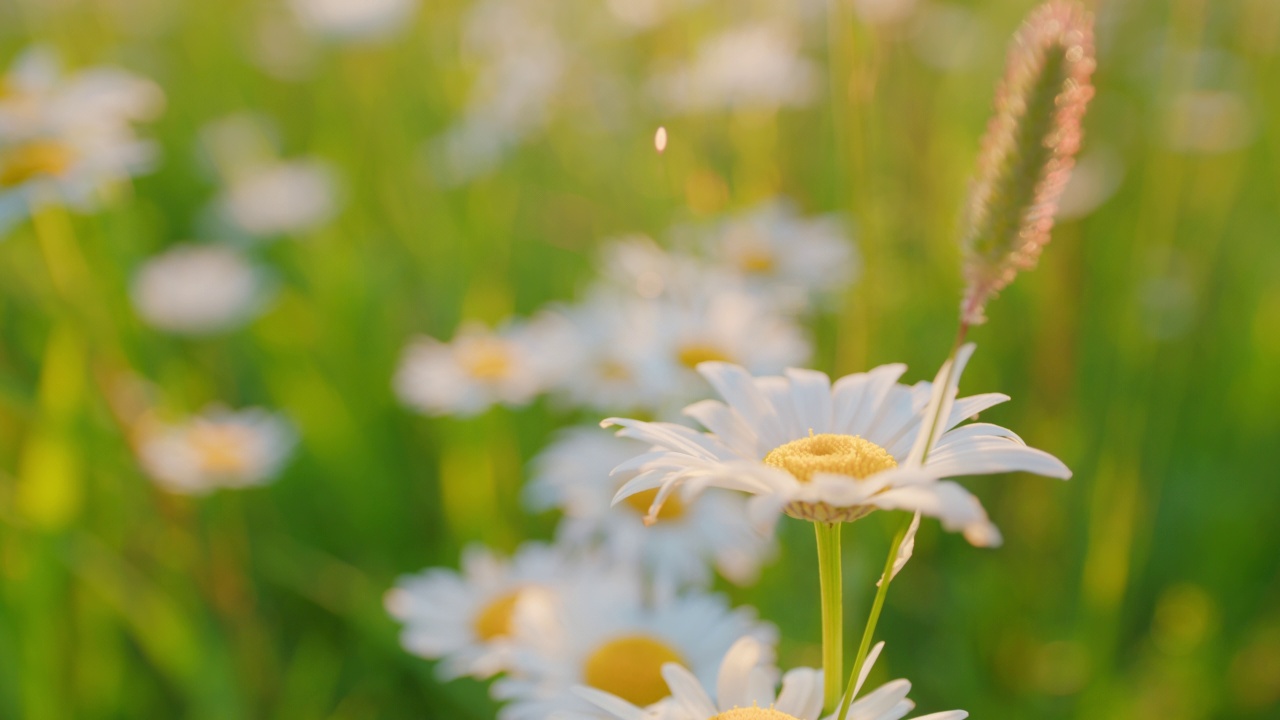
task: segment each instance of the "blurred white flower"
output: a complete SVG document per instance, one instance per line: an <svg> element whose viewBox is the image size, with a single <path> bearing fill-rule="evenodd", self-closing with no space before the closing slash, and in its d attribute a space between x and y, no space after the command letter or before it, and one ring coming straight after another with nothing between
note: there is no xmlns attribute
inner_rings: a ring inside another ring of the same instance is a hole
<svg viewBox="0 0 1280 720"><path fill-rule="evenodd" d="M147 261L138 271L132 284L132 299L138 313L148 324L165 331L194 335L212 333L237 327L252 318L262 309L269 294L268 275L230 247L219 245L181 244Z"/></svg>
<svg viewBox="0 0 1280 720"><path fill-rule="evenodd" d="M383 38L405 28L418 5L418 0L289 0L289 4L303 27L317 35L343 40L371 40Z"/></svg>
<svg viewBox="0 0 1280 720"><path fill-rule="evenodd" d="M496 404L511 406L524 405L552 385L567 368L566 355L572 352L571 335L562 318L545 314L528 321L512 321L494 332L476 323L463 324L451 342L445 343L430 337L416 338L405 351L394 381L395 389L403 402L428 415L476 415Z"/></svg>
<svg viewBox="0 0 1280 720"><path fill-rule="evenodd" d="M164 95L154 83L117 68L103 67L86 69L64 77L53 51L38 46L20 56L3 79L0 95L0 227L24 216L32 205L44 202L65 203L85 211L93 208L100 199L100 192L111 184L150 170L156 160L155 144L137 138L131 124L155 118L164 106Z"/></svg>
<svg viewBox="0 0 1280 720"><path fill-rule="evenodd" d="M218 488L239 488L263 484L275 478L292 452L297 438L291 424L280 415L258 408L235 411L213 408L180 424L173 425L152 421L145 422L138 428L137 449L142 468L164 489L181 494L203 494Z"/></svg>
<svg viewBox="0 0 1280 720"><path fill-rule="evenodd" d="M600 250L600 262L601 288L633 295L650 301L664 296L685 297L697 293L706 281L721 284L726 280L725 273L716 267L707 267L707 263L690 255L668 251L648 236L636 234L612 239L606 242Z"/></svg>
<svg viewBox="0 0 1280 720"><path fill-rule="evenodd" d="M724 109L772 109L807 105L815 98L820 78L817 66L800 55L799 39L782 27L772 23L735 28L705 41L694 60L686 66L656 73L651 83L654 94L670 110L676 112L701 112Z"/></svg>
<svg viewBox="0 0 1280 720"><path fill-rule="evenodd" d="M584 304L568 312L575 337L566 341L564 362L570 370L562 374L555 390L575 405L606 411L625 407L661 414L670 413L705 391L705 383L693 370L698 363L709 360L733 361L766 372L780 372L783 368L807 361L811 348L806 335L794 319L778 311L768 299L731 284L717 287L710 277L697 296L648 300L596 291Z"/></svg>
<svg viewBox="0 0 1280 720"><path fill-rule="evenodd" d="M619 563L643 568L663 597L684 586L709 586L712 566L730 581L740 585L755 582L761 563L774 551L773 543L755 531L746 518L744 497L729 492L708 492L686 506L678 501L666 504L651 528L642 522L654 493L635 495L611 508L611 501L621 482L609 476L614 467L645 451L645 445L629 439L616 437L594 425L565 430L533 460L533 477L525 489L527 504L534 510L560 509L564 514L557 533L559 543L578 548L603 548L607 557Z"/></svg>
<svg viewBox="0 0 1280 720"><path fill-rule="evenodd" d="M1063 220L1080 218L1086 216L1108 201L1121 186L1125 173L1123 161L1116 152L1106 147L1095 147L1079 157L1058 205L1057 217Z"/></svg>
<svg viewBox="0 0 1280 720"><path fill-rule="evenodd" d="M228 185L220 199L220 208L228 219L243 232L256 236L272 236L302 233L320 226L330 220L337 211L338 199L334 175L328 164L312 159L265 162L237 169L228 179Z"/></svg>
<svg viewBox="0 0 1280 720"><path fill-rule="evenodd" d="M499 720L544 720L549 717L576 719L605 718L609 716L573 692L574 686L584 686L607 692L637 706L658 709L669 694L661 672L665 663L677 663L689 668L703 682L713 682L721 658L736 641L745 636L755 637L770 656L777 632L771 625L758 621L753 609L742 607L731 609L723 597L698 593L646 604L635 579L619 574L589 583L564 596L559 604L529 602L514 624L512 674L498 679L491 689L494 697L510 702L498 712Z"/></svg>
<svg viewBox="0 0 1280 720"><path fill-rule="evenodd" d="M1184 92L1175 97L1169 108L1165 133L1165 141L1172 150L1183 153L1214 154L1240 150L1253 143L1256 133L1256 122L1251 109L1241 94L1227 89L1198 89Z"/></svg>
<svg viewBox="0 0 1280 720"><path fill-rule="evenodd" d="M815 295L843 290L855 277L858 269L858 260L854 244L840 219L834 216L807 218L800 216L790 203L774 201L724 221L717 230L706 235L707 252L712 262L728 267L745 278L755 288L787 305L809 305Z"/></svg>
<svg viewBox="0 0 1280 720"><path fill-rule="evenodd" d="M565 587L606 572L601 566L588 560L574 560L559 549L536 543L526 543L510 559L499 557L483 546L473 545L463 551L460 571L444 568L430 568L411 576L401 577L383 599L388 613L404 624L400 640L407 651L421 657L441 660L436 671L443 680L466 675L484 679L510 668L512 624L522 605L537 601L554 606Z"/></svg>
<svg viewBox="0 0 1280 720"><path fill-rule="evenodd" d="M663 668L662 674L672 697L665 703L663 720L816 720L823 716L823 672L817 669L799 668L788 671L781 679L781 692L776 692L779 671L773 664L771 650L751 636L736 641L720 662L714 682L699 677L681 665L673 664ZM915 707L907 697L912 683L902 679L891 681L861 698L857 698L883 647L883 641L870 650L854 689L854 699L844 720L900 720ZM641 708L615 695L580 686L575 692L607 713L604 717L622 720L653 720ZM964 711L948 711L919 717L915 720L964 720L969 714ZM836 718L834 712L826 720Z"/></svg>
<svg viewBox="0 0 1280 720"><path fill-rule="evenodd" d="M475 67L476 73L462 118L432 143L436 174L444 181L454 183L466 181L492 170L511 146L521 143L527 136L543 127L551 116L554 102L568 71L570 60L568 47L555 23L555 6L536 0L481 0L472 6L465 21L463 44L464 58Z"/></svg>
<svg viewBox="0 0 1280 720"><path fill-rule="evenodd" d="M906 367L887 365L832 382L823 372L789 369L783 377L756 377L728 363L705 363L698 368L726 401L704 400L686 408L685 412L711 431L702 433L681 425L611 418L605 423L622 426L621 434L654 446L654 450L617 470L627 482L618 493L618 499L658 488L650 517L681 486L686 505L702 488L719 487L753 494L747 509L761 526L773 523L779 512L814 522L851 522L879 509L916 511L940 519L945 529L962 532L973 545L997 546L1002 538L977 499L950 477L1021 471L1065 479L1072 475L1063 463L1047 453L1028 447L1011 430L985 423L958 424L1008 397L994 393L956 400L957 383L974 346L966 344L955 359L954 373L948 360L933 382L907 386L896 382ZM940 417L936 432L924 420Z"/></svg>

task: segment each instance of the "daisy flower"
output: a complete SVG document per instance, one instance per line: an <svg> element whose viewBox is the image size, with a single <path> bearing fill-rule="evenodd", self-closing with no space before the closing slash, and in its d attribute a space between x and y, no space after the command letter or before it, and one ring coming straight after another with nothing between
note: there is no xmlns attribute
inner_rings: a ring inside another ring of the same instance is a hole
<svg viewBox="0 0 1280 720"><path fill-rule="evenodd" d="M162 487L173 492L185 494L204 494L218 488L240 488L264 484L277 476L294 449L297 438L292 426L283 417L259 408L252 408L236 411L214 408L181 424L167 425L145 421L139 429L138 453L143 469Z"/></svg>
<svg viewBox="0 0 1280 720"><path fill-rule="evenodd" d="M468 675L483 679L508 669L513 618L521 606L535 599L554 605L559 587L576 577L597 576L602 568L584 560L573 561L561 550L538 543L526 543L510 558L499 557L483 546L470 546L463 551L460 571L444 568L429 568L417 574L400 578L383 600L388 613L404 624L400 639L406 651L425 658L441 660L436 670L444 680Z"/></svg>
<svg viewBox="0 0 1280 720"><path fill-rule="evenodd" d="M405 403L428 415L477 415L495 404L518 406L526 404L553 384L565 367L565 354L572 351L562 319L545 313L530 321L513 321L494 332L477 323L464 324L451 342L446 343L427 336L414 340L405 351L394 381L396 391Z"/></svg>
<svg viewBox="0 0 1280 720"><path fill-rule="evenodd" d="M813 63L801 55L799 35L777 24L761 23L734 28L708 40L700 47L696 58L684 66L655 75L651 84L653 93L662 104L673 112L696 113L727 109L774 110L783 107L800 107L809 104L816 95L820 75Z"/></svg>
<svg viewBox="0 0 1280 720"><path fill-rule="evenodd" d="M653 397L682 401L698 396L704 383L695 370L700 363L711 361L734 363L758 373L773 373L807 360L811 352L810 343L795 320L779 312L763 298L735 288L708 288L705 294L687 302L661 301L647 303L636 311L635 326L627 329L645 336L650 344L648 350L639 358L642 383Z"/></svg>
<svg viewBox="0 0 1280 720"><path fill-rule="evenodd" d="M146 262L134 277L132 297L137 312L149 325L165 331L194 335L207 334L236 327L250 319L262 308L269 293L269 282L266 273L249 262L232 248L215 245L181 244Z"/></svg>
<svg viewBox="0 0 1280 720"><path fill-rule="evenodd" d="M330 220L338 210L338 192L334 173L326 163L315 159L304 158L291 160L271 159L238 169L230 175L228 184L218 202L218 207L223 216L244 233L254 236L272 236L301 233L317 228Z"/></svg>
<svg viewBox="0 0 1280 720"><path fill-rule="evenodd" d="M672 694L660 714L642 709L619 697L592 688L577 688L578 694L619 720L652 720L660 716L664 720L818 720L822 715L822 670L795 668L782 676L781 691L775 694L777 672L770 661L770 653L755 638L745 637L736 642L723 657L714 685L703 681L678 663L668 663L661 672ZM871 651L854 689L854 699L844 720L900 720L915 707L907 697L912 683L903 679L891 681L861 698L856 698L884 644L879 642ZM916 720L964 720L968 712L954 710L922 716Z"/></svg>
<svg viewBox="0 0 1280 720"><path fill-rule="evenodd" d="M405 27L410 20L418 5L417 0L289 0L289 4L302 26L314 34L342 40L370 40L383 38Z"/></svg>
<svg viewBox="0 0 1280 720"><path fill-rule="evenodd" d="M649 515L655 518L667 498L682 485L684 503L708 485L755 494L748 507L755 519L769 524L780 509L793 517L819 522L850 522L879 509L916 511L940 519L947 530L961 530L973 545L998 545L1001 537L976 498L959 484L942 478L1019 471L1066 479L1071 474L1064 464L1045 452L1028 447L1011 430L985 423L958 424L979 412L1009 399L995 392L956 400L958 380L974 348L967 344L943 366L934 382L908 386L896 382L906 368L896 363L842 378L834 384L820 371L790 369L782 376L754 377L740 366L716 362L700 364L699 370L726 402L703 400L684 410L711 432L699 432L677 424L613 418L603 424L622 426L620 433L655 447L614 470L626 482L614 502L658 487ZM940 417L936 431L923 421Z"/></svg>
<svg viewBox="0 0 1280 720"><path fill-rule="evenodd" d="M499 713L500 720L544 720L549 717L584 720L609 717L605 713L573 692L575 686L589 687L612 694L636 706L658 711L669 693L662 676L663 664L679 663L704 682L713 680L721 658L736 641L745 636L755 637L765 649L771 649L777 632L772 626L758 621L752 608L731 609L721 596L696 593L646 605L635 577L618 575L597 577L562 598L560 604L530 603L516 620L512 675L501 678L491 688L496 699L511 701Z"/></svg>
<svg viewBox="0 0 1280 720"><path fill-rule="evenodd" d="M652 528L642 522L656 491L635 495L613 508L609 502L620 484L609 476L613 467L647 449L642 443L610 435L593 426L568 429L534 459L532 480L525 488L527 504L535 510L560 509L565 515L558 528L558 541L571 547L602 547L607 556L619 563L644 567L663 595L689 585L706 586L711 582L711 566L736 585L753 583L763 562L773 551L773 542L759 534L745 517L744 498L735 493L707 492L686 505L676 497L667 502Z"/></svg>
<svg viewBox="0 0 1280 720"><path fill-rule="evenodd" d="M723 222L717 230L706 235L704 242L711 260L733 269L753 285L771 295L784 291L792 293L799 302L793 304L803 308L808 295L839 291L854 279L858 265L854 244L839 219L833 216L806 218L799 215L791 204L776 200Z"/></svg>
<svg viewBox="0 0 1280 720"><path fill-rule="evenodd" d="M63 77L56 55L44 48L35 48L21 55L3 79L4 92L0 94L0 222L12 222L26 215L32 203L59 202L81 209L92 209L102 187L152 169L157 154L153 143L136 138L131 123L153 119L163 107L164 95L154 83L119 69L107 67L91 68Z"/></svg>

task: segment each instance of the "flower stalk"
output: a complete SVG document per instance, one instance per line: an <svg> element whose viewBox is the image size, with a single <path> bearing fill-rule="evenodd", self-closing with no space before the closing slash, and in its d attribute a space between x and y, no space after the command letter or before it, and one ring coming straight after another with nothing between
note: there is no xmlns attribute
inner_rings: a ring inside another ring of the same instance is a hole
<svg viewBox="0 0 1280 720"><path fill-rule="evenodd" d="M1009 50L1005 76L997 91L994 114L984 137L963 226L964 274L967 283L960 314L966 325L985 322L984 308L990 299L1011 282L1019 271L1032 268L1049 238L1060 199L1071 173L1082 139L1082 120L1094 91L1090 80L1095 67L1092 17L1079 3L1054 0L1034 10L1015 34Z"/></svg>
<svg viewBox="0 0 1280 720"><path fill-rule="evenodd" d="M841 550L840 538L841 523L814 522L818 555L821 601L823 662L824 680L824 707L828 710L834 709L840 701L841 694L840 679L843 675L843 616Z"/></svg>

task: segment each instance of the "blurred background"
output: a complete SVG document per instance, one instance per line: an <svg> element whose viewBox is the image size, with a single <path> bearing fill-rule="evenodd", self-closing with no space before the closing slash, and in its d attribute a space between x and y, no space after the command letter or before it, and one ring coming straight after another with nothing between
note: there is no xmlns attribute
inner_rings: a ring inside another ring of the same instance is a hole
<svg viewBox="0 0 1280 720"><path fill-rule="evenodd" d="M906 361L909 382L930 378L950 345L960 293L958 219L1010 35L1034 3L1022 0L564 0L222 0L0 0L1 99L39 81L38 56L59 58L64 75L109 65L134 78L126 100L64 108L71 118L111 105L147 144L85 202L39 203L17 193L26 156L9 155L0 182L6 235L0 245L0 716L19 718L491 718L496 710L477 681L438 682L431 663L402 651L382 596L401 574L456 564L462 546L476 541L504 551L553 533L555 513L529 513L519 500L529 461L560 428L604 415L540 399L460 417L418 415L397 398L392 381L407 341L420 334L447 340L467 320L493 325L577 298L597 274L600 243L638 232L669 246L680 227L711 223L783 198L804 216L838 216L860 260L859 276L803 322L814 340L810 365L837 374ZM1005 532L1004 548L980 551L926 522L914 562L896 583L879 633L891 646L877 675L912 678L922 708L965 707L975 718L1280 718L1280 418L1280 4L1272 0L1096 0L1098 68L1081 160L1041 267L1020 277L991 307L961 393L1002 391L1014 399L983 416L1062 458L1076 473L1068 484L1016 476L967 481ZM261 487L193 494L172 491L191 478L145 447L138 426L219 406L268 408L287 420L265 462L274 481ZM816 569L808 526L784 519L781 551L753 588L722 588L781 627L783 666L819 663ZM873 516L845 533L850 633L861 626L896 518ZM189 243L235 249L175 289L145 280L150 259ZM184 286L231 281L251 286L210 317L182 306ZM658 126L669 136L664 154L653 148Z"/></svg>

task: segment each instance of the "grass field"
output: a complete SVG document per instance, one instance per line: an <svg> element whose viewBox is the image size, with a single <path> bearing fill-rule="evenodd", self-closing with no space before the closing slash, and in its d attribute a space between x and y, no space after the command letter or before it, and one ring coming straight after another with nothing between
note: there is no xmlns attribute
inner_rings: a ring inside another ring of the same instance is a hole
<svg viewBox="0 0 1280 720"><path fill-rule="evenodd" d="M419 334L447 340L468 319L493 325L584 296L604 240L637 232L671 244L673 231L788 197L803 214L846 217L861 263L860 277L803 322L814 341L811 366L837 375L904 361L907 382L930 379L948 352L961 288L958 221L1010 37L1032 1L894 2L656 2L667 13L649 25L628 24L595 0L487 3L518 10L486 20L472 0L416 1L391 31L356 42L309 31L285 1L0 0L0 61L7 67L33 44L54 49L69 69L112 64L156 83L165 108L135 130L159 149L154 169L106 187L91 212L51 203L14 219L0 246L0 718L493 718L496 708L478 681L439 682L430 662L404 651L382 598L400 575L457 563L461 548L475 541L508 553L526 538L550 539L558 518L521 505L530 460L562 428L605 416L545 399L468 416L423 417L398 400L391 383L406 344ZM926 521L912 563L896 582L878 633L889 645L875 678L910 677L922 709L965 708L977 719L1169 720L1275 718L1280 711L1280 418L1280 6L1273 0L1096 0L1098 64L1077 185L1040 263L992 303L961 392L1004 391L1014 400L983 415L1062 459L1075 473L1067 484L1019 475L966 480L1006 535L1002 549L978 549ZM274 483L196 496L169 492L149 480L133 449L132 410L186 417L212 404L277 410L293 424L298 444ZM258 315L232 330L196 336L162 332L141 319L129 294L140 265L163 249L189 240L231 242L274 276L273 297ZM229 174L209 145L210 121L252 111L275 154L321 159L336 183L331 215L297 232L235 233L210 210ZM808 75L781 79L774 102L664 95L658 76L694 56L703 40L747 22L785 28ZM807 524L783 518L780 551L753 587L715 586L779 626L782 666L820 664L817 569ZM879 513L845 530L850 645L856 642L898 514ZM652 147L657 126L671 138L664 154Z"/></svg>

